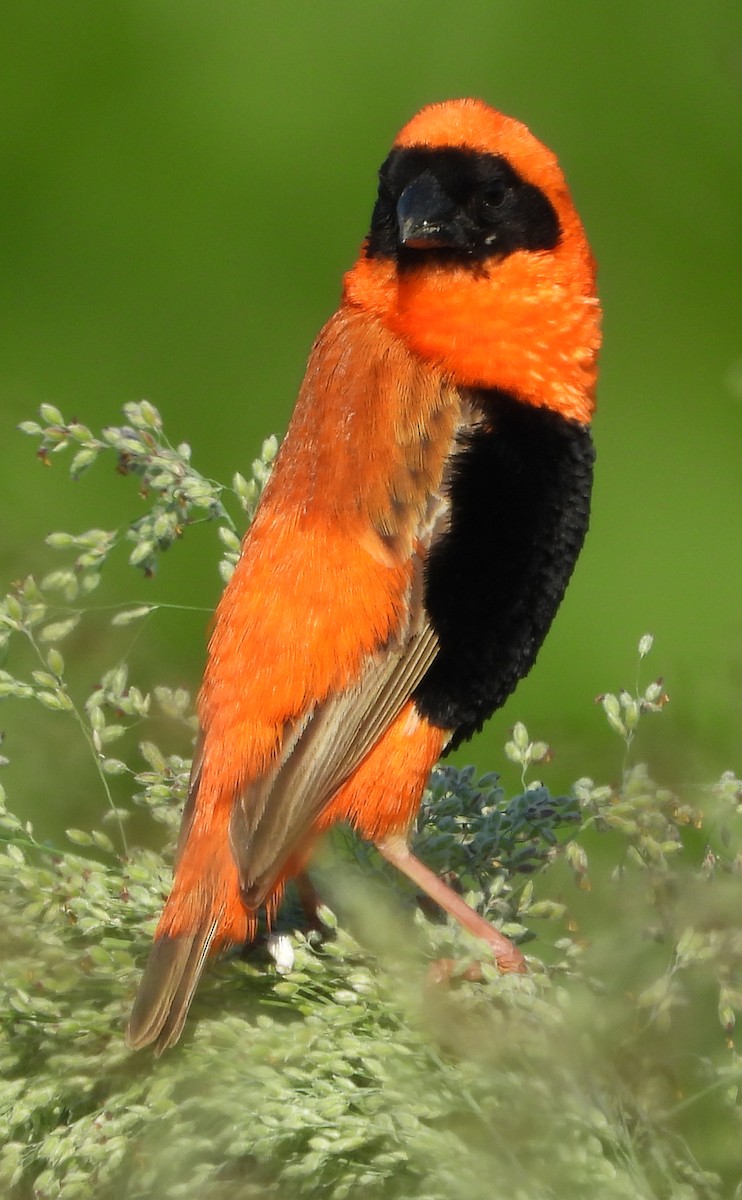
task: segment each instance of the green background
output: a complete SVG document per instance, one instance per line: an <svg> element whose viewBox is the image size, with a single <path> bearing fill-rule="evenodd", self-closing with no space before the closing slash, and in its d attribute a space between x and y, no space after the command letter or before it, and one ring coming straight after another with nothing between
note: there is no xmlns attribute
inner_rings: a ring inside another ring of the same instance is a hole
<svg viewBox="0 0 742 1200"><path fill-rule="evenodd" d="M376 3L146 0L107 4L30 2L4 6L0 18L1 227L0 364L0 565L6 581L62 564L40 541L52 529L80 530L137 516L135 487L102 464L72 486L61 463L46 471L33 462L34 444L14 429L46 400L93 427L119 420L122 403L147 397L162 411L172 441L190 440L198 469L224 481L250 464L266 434L284 431L312 339L337 302L343 272L353 262L373 205L376 171L399 127L425 102L470 93L520 118L559 154L599 261L605 337L596 436L599 458L592 527L582 560L536 669L481 737L458 757L499 769L507 729L519 718L558 750L546 780L558 788L579 774L616 773L621 757L592 701L596 693L635 682L635 643L646 630L657 636L650 669L663 672L672 700L654 749L668 774L694 780L740 764L739 733L742 684L742 320L742 9L732 0L603 3L397 0ZM79 657L82 694L118 653L134 659L138 679L196 687L202 663L207 615L220 593L214 538L199 528L169 553L155 582L136 579L124 559L93 603L160 598L202 610L157 617L139 637L119 630L113 651L104 626L72 635L64 654ZM45 833L93 816L105 803L65 717L27 710L0 712L14 791Z"/></svg>

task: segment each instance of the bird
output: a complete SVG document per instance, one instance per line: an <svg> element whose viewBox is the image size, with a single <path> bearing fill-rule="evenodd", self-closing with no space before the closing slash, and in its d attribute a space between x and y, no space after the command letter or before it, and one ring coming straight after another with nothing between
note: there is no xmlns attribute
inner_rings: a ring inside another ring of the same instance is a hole
<svg viewBox="0 0 742 1200"><path fill-rule="evenodd" d="M274 914L288 879L302 879L317 838L338 821L346 823L485 945L502 971L523 972L524 954L412 854L408 835L436 760L479 730L531 668L563 596L588 528L594 460L590 423L594 413L601 316L593 255L557 158L524 124L475 98L427 104L403 126L382 166L368 235L343 283L341 303L312 346L293 416L229 582L217 606L198 703L200 725L175 860L174 877L126 1029L127 1046L162 1052L179 1040L200 976L212 955L254 940L259 911Z"/></svg>

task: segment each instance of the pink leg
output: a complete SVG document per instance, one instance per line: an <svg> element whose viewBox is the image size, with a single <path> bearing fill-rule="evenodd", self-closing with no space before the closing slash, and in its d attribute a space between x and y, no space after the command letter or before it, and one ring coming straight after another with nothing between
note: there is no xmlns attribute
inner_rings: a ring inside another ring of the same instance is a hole
<svg viewBox="0 0 742 1200"><path fill-rule="evenodd" d="M413 855L403 838L391 837L375 843L382 856L409 878L424 892L468 931L488 944L492 950L497 965L504 973L523 973L527 970L524 956L514 944L486 921L432 871Z"/></svg>

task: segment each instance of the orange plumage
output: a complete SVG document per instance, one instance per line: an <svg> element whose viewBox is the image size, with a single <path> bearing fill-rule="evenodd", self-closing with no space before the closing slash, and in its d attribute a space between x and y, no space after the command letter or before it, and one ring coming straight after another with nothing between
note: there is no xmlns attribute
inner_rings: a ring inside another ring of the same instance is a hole
<svg viewBox="0 0 742 1200"><path fill-rule="evenodd" d="M522 955L411 856L405 841L431 768L446 746L476 729L528 670L562 595L587 524L592 457L587 426L593 409L599 315L589 248L556 160L522 125L473 100L430 105L404 126L384 167L370 235L346 281L341 305L315 341L289 430L217 612L199 703L201 728L172 885L126 1035L132 1047L154 1042L157 1053L177 1040L207 956L253 937L258 907L275 908L287 879L301 871L317 836L336 821L348 821L452 913L489 942L503 969L523 969ZM482 558L483 594L469 598L458 575L471 550ZM491 526L491 554L483 529Z"/></svg>

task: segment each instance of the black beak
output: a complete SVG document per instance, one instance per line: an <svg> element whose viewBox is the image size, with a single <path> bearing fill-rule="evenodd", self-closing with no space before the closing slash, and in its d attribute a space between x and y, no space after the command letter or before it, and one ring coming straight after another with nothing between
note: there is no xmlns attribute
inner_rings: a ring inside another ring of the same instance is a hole
<svg viewBox="0 0 742 1200"><path fill-rule="evenodd" d="M409 183L400 196L396 210L400 244L408 248L419 249L454 247L457 243L454 219L456 208L453 202L430 171L426 171Z"/></svg>

